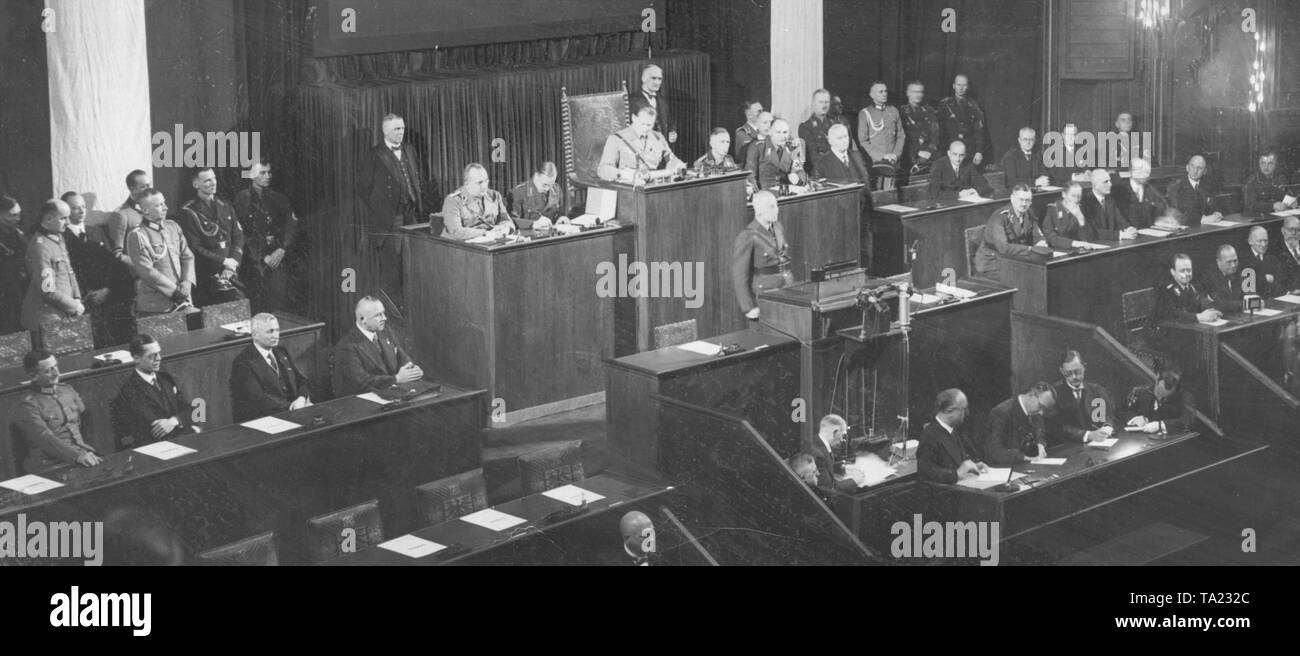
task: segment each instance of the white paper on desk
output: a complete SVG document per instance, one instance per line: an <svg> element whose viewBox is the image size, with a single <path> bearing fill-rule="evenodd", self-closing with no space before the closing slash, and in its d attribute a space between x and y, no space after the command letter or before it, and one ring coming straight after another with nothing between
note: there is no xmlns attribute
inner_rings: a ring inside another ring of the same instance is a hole
<svg viewBox="0 0 1300 656"><path fill-rule="evenodd" d="M569 235L581 233L581 227L576 225L568 224L563 224L559 225L555 225L552 229L562 235Z"/></svg>
<svg viewBox="0 0 1300 656"><path fill-rule="evenodd" d="M570 484L548 490L542 493L544 496L575 506L581 506L585 504L600 500L605 498L604 496Z"/></svg>
<svg viewBox="0 0 1300 656"><path fill-rule="evenodd" d="M133 357L128 350L118 350L96 356L92 359L102 362L106 362L110 360L114 360L120 363L127 363L133 361Z"/></svg>
<svg viewBox="0 0 1300 656"><path fill-rule="evenodd" d="M378 404L385 405L393 401L384 398L373 392L366 392L368 393L358 394L357 398L363 399Z"/></svg>
<svg viewBox="0 0 1300 656"><path fill-rule="evenodd" d="M170 441L161 441L133 449L134 451L163 460L168 460L197 452L196 450Z"/></svg>
<svg viewBox="0 0 1300 656"><path fill-rule="evenodd" d="M965 202L978 203L982 202L991 201L995 199L983 197L978 195L967 195L965 196L959 196L958 200Z"/></svg>
<svg viewBox="0 0 1300 656"><path fill-rule="evenodd" d="M483 235L465 240L466 243L475 244L483 244L495 242L498 238L494 233L488 233Z"/></svg>
<svg viewBox="0 0 1300 656"><path fill-rule="evenodd" d="M975 292L958 287L940 283L936 285L936 291L942 294L946 294L963 299L968 299L979 295Z"/></svg>
<svg viewBox="0 0 1300 656"><path fill-rule="evenodd" d="M7 488L28 495L34 495L63 486L63 484L52 480L35 475L26 475L24 476L0 482L0 487Z"/></svg>
<svg viewBox="0 0 1300 656"><path fill-rule="evenodd" d="M1115 445L1118 441L1118 438L1111 438L1103 440L1089 442L1087 447L1101 449L1109 449Z"/></svg>
<svg viewBox="0 0 1300 656"><path fill-rule="evenodd" d="M251 335L251 319L232 323L220 325L221 328L241 335Z"/></svg>
<svg viewBox="0 0 1300 656"><path fill-rule="evenodd" d="M1220 220L1216 221L1202 221L1204 223L1215 226L1234 226L1241 225L1241 222L1225 220Z"/></svg>
<svg viewBox="0 0 1300 656"><path fill-rule="evenodd" d="M1298 200L1296 196L1290 194L1286 194L1282 202L1287 205L1295 204Z"/></svg>
<svg viewBox="0 0 1300 656"><path fill-rule="evenodd" d="M1052 185L1043 185L1038 188L1039 190L1044 191L1051 192L1060 191L1063 187Z"/></svg>
<svg viewBox="0 0 1300 656"><path fill-rule="evenodd" d="M890 204L875 208L878 210L900 212L910 212L917 211L918 208L899 204Z"/></svg>
<svg viewBox="0 0 1300 656"><path fill-rule="evenodd" d="M376 546L413 558L421 558L438 552L446 548L446 546L408 534L397 538L380 543Z"/></svg>
<svg viewBox="0 0 1300 656"><path fill-rule="evenodd" d="M912 294L909 298L909 300L920 304L931 304L939 302L942 299L938 296L919 292Z"/></svg>
<svg viewBox="0 0 1300 656"><path fill-rule="evenodd" d="M579 217L580 220L590 216L593 225L597 217L603 220L610 220L615 217L617 202L617 190L594 187L587 187L587 198L583 216Z"/></svg>
<svg viewBox="0 0 1300 656"><path fill-rule="evenodd" d="M706 341L695 341L686 344L678 345L677 348L691 352L707 356L715 356L720 352L722 347L719 345L710 343Z"/></svg>
<svg viewBox="0 0 1300 656"><path fill-rule="evenodd" d="M1295 208L1272 213L1275 216L1283 216L1281 217L1300 215L1300 208Z"/></svg>
<svg viewBox="0 0 1300 656"><path fill-rule="evenodd" d="M1229 321L1221 318L1216 320L1210 321L1199 321L1200 324L1216 327L1226 325Z"/></svg>
<svg viewBox="0 0 1300 656"><path fill-rule="evenodd" d="M1277 297L1275 300L1293 304L1300 304L1300 295L1291 294L1288 294Z"/></svg>
<svg viewBox="0 0 1300 656"><path fill-rule="evenodd" d="M1276 316L1282 314L1282 310L1267 308L1261 308L1263 309L1256 310L1254 314L1261 317L1271 317Z"/></svg>
<svg viewBox="0 0 1300 656"><path fill-rule="evenodd" d="M870 487L878 484L897 473L896 469L874 454L867 454L856 458L855 462L845 466L845 474L853 479L859 487Z"/></svg>
<svg viewBox="0 0 1300 656"><path fill-rule="evenodd" d="M1105 244L1101 244L1088 242L1084 242L1084 247L1091 249L1107 249L1111 246Z"/></svg>
<svg viewBox="0 0 1300 656"><path fill-rule="evenodd" d="M295 429L300 428L300 425L270 416L265 417L242 423L242 426L260 431L272 435Z"/></svg>
<svg viewBox="0 0 1300 656"><path fill-rule="evenodd" d="M525 522L525 520L490 508L460 517L461 520L495 531L502 531Z"/></svg>
<svg viewBox="0 0 1300 656"><path fill-rule="evenodd" d="M1052 256L1053 257L1060 257L1068 255L1068 253L1059 251L1053 251Z"/></svg>
<svg viewBox="0 0 1300 656"><path fill-rule="evenodd" d="M1153 237L1166 237L1173 233L1168 231L1152 228L1143 228L1137 230L1138 234Z"/></svg>
<svg viewBox="0 0 1300 656"><path fill-rule="evenodd" d="M1062 466L1067 460L1067 458L1052 458L1047 457L1043 458L1030 460L1031 464L1049 466Z"/></svg>
<svg viewBox="0 0 1300 656"><path fill-rule="evenodd" d="M1008 474L1011 468L990 468L989 472L975 477L959 480L956 485L978 489L987 489L999 485L1008 481ZM1016 473L1011 476L1010 480L1015 480L1027 476L1023 473ZM999 472L999 475L993 476L994 472Z"/></svg>

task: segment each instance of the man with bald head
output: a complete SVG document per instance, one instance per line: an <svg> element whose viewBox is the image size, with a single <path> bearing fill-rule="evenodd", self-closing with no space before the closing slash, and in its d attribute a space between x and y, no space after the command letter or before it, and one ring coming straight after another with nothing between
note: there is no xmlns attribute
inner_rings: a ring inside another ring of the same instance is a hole
<svg viewBox="0 0 1300 656"><path fill-rule="evenodd" d="M1240 312L1242 307L1242 279L1238 272L1239 260L1236 250L1233 246L1225 244L1218 248L1216 260L1216 269L1208 274L1204 282L1204 289L1209 298L1211 306L1223 313Z"/></svg>
<svg viewBox="0 0 1300 656"><path fill-rule="evenodd" d="M965 162L967 153L966 146L961 140L952 141L948 149L947 159L935 163L931 170L929 186L929 199L933 201L954 199L959 197L977 194L984 197L992 197L993 189L983 175L970 164Z"/></svg>
<svg viewBox="0 0 1300 656"><path fill-rule="evenodd" d="M1153 227L1156 218L1167 213L1168 204L1164 197L1150 184L1151 166L1146 159L1135 157L1130 160L1130 176L1128 180L1121 181L1114 186L1112 193L1119 210L1133 227L1140 229Z"/></svg>
<svg viewBox="0 0 1300 656"><path fill-rule="evenodd" d="M987 472L988 468L980 459L979 453L969 438L963 426L968 414L968 399L960 389L953 388L941 391L936 398L934 420L923 428L917 452L918 475L923 480L949 484Z"/></svg>
<svg viewBox="0 0 1300 656"><path fill-rule="evenodd" d="M295 410L312 405L307 378L296 365L287 349L279 345L280 330L277 318L266 312L252 316L251 322L252 343L237 354L233 360L230 378L231 404L235 422L240 422L290 410Z"/></svg>
<svg viewBox="0 0 1300 656"><path fill-rule="evenodd" d="M754 184L756 189L776 189L784 185L805 185L809 182L804 166L806 160L802 140L791 137L789 122L782 118L776 118L772 121L768 140L753 143L748 149L745 168L751 172L750 182Z"/></svg>
<svg viewBox="0 0 1300 656"><path fill-rule="evenodd" d="M355 305L355 324L336 345L333 385L334 393L339 396L385 391L397 385L404 385L421 379L424 371L413 363L387 326L387 319L383 302L367 295Z"/></svg>
<svg viewBox="0 0 1300 656"><path fill-rule="evenodd" d="M32 345L37 348L43 348L45 335L59 330L64 320L79 317L85 312L81 291L73 269L64 236L70 212L68 204L61 200L51 199L42 206L39 227L27 246L26 258L29 287L22 306L22 324L32 335Z"/></svg>
<svg viewBox="0 0 1300 656"><path fill-rule="evenodd" d="M624 552L631 562L626 563L635 566L649 566L651 557L656 551L656 538L653 523L648 516L639 511L631 511L623 515L620 521L620 532L622 536Z"/></svg>
<svg viewBox="0 0 1300 656"><path fill-rule="evenodd" d="M733 289L741 310L749 320L758 320L760 312L756 299L758 292L778 289L793 283L789 267L788 245L785 240L783 228L778 219L778 207L775 195L769 191L759 191L754 194L752 201L755 217L736 238L733 246L732 265Z"/></svg>
<svg viewBox="0 0 1300 656"><path fill-rule="evenodd" d="M1290 216L1284 219L1281 231L1283 240L1276 255L1279 262L1278 281L1282 291L1300 289L1300 217Z"/></svg>
<svg viewBox="0 0 1300 656"><path fill-rule="evenodd" d="M849 129L843 123L830 126L827 136L830 150L822 155L815 165L816 175L832 183L860 183L867 184L869 179L868 167L859 151L852 147Z"/></svg>
<svg viewBox="0 0 1300 656"><path fill-rule="evenodd" d="M1169 204L1181 212L1183 225L1197 226L1204 222L1214 222L1222 219L1222 213L1214 209L1210 191L1206 187L1205 175L1207 171L1207 161L1199 154L1190 158L1186 167L1187 175L1171 183L1168 189L1167 197Z"/></svg>
<svg viewBox="0 0 1300 656"><path fill-rule="evenodd" d="M444 237L462 241L486 235L503 236L515 231L515 225L508 212L507 205L501 194L489 186L490 181L486 168L478 163L471 163L463 171L463 186L447 196L443 205Z"/></svg>
<svg viewBox="0 0 1300 656"><path fill-rule="evenodd" d="M1263 226L1255 226L1250 230L1248 238L1248 248L1240 256L1240 267L1243 280L1253 277L1256 287L1256 293L1267 298L1285 293L1280 278L1280 264L1277 257L1269 251L1269 234Z"/></svg>
<svg viewBox="0 0 1300 656"><path fill-rule="evenodd" d="M1108 170L1097 168L1090 173L1091 189L1084 197L1081 203L1081 207L1088 223L1094 226L1100 238L1104 240L1129 240L1137 238L1137 233L1119 208L1111 194L1112 182Z"/></svg>
<svg viewBox="0 0 1300 656"><path fill-rule="evenodd" d="M675 123L665 95L662 91L663 77L663 70L659 66L652 64L647 64L642 67L641 78L641 87L637 93L630 97L630 110L634 114L644 107L648 106L656 109L655 120L653 126L654 130L666 136L668 143L673 144L677 143L678 136Z"/></svg>

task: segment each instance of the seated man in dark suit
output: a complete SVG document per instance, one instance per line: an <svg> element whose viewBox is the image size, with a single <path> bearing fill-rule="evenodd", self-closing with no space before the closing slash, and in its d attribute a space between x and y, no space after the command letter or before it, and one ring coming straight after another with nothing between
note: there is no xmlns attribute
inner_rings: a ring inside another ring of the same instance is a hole
<svg viewBox="0 0 1300 656"><path fill-rule="evenodd" d="M1127 418L1126 429L1148 433L1178 433L1192 429L1195 424L1195 408L1192 395L1181 386L1181 374L1174 370L1166 370L1159 374L1154 384L1133 388L1126 399L1125 410Z"/></svg>
<svg viewBox="0 0 1300 656"><path fill-rule="evenodd" d="M1206 322L1218 320L1221 315L1220 311L1212 307L1208 296L1192 283L1193 271L1190 256L1180 253L1173 257L1170 270L1172 281L1162 286L1156 286L1156 298L1152 329L1155 339L1162 340L1164 331L1160 328L1160 322L1170 320L1190 323L1198 321Z"/></svg>
<svg viewBox="0 0 1300 656"><path fill-rule="evenodd" d="M1055 403L1055 393L1047 382L1037 382L1018 395L999 404L990 411L986 422L985 455L988 462L1004 467L1046 456L1046 430L1043 414L1051 411Z"/></svg>
<svg viewBox="0 0 1300 656"><path fill-rule="evenodd" d="M918 473L922 479L942 483L955 483L959 480L972 477L988 471L988 467L981 461L977 451L961 428L967 416L968 402L963 392L955 388L942 391L937 395L935 420L927 424L923 429L917 453Z"/></svg>
<svg viewBox="0 0 1300 656"><path fill-rule="evenodd" d="M848 428L847 424L843 418L837 415L832 414L824 417L819 424L819 432L805 448L813 457L818 471L817 486L826 490L853 491L857 489L857 484L850 478L845 477L843 467L836 458L842 451Z"/></svg>
<svg viewBox="0 0 1300 656"><path fill-rule="evenodd" d="M1039 187L1048 185L1051 181L1043 160L1043 155L1036 145L1036 133L1033 128L1024 127L1019 130L1018 145L1008 150L1001 159L1000 165L1005 173L1005 184L1010 187L1020 183L1030 187Z"/></svg>
<svg viewBox="0 0 1300 656"><path fill-rule="evenodd" d="M1102 386L1085 380L1086 365L1076 350L1066 350L1060 369L1063 381L1054 386L1056 401L1052 412L1047 417L1047 437L1049 444L1086 443L1108 439L1113 435L1117 410L1108 391Z"/></svg>
<svg viewBox="0 0 1300 656"><path fill-rule="evenodd" d="M280 335L278 321L274 315L262 313L251 317L251 327L253 343L238 353L233 361L230 382L232 408L235 422L240 422L290 410L295 410L312 405L307 378L294 363L287 349L278 345Z"/></svg>
<svg viewBox="0 0 1300 656"><path fill-rule="evenodd" d="M1207 169L1206 159L1199 155L1194 155L1186 165L1187 176L1174 181L1169 185L1166 196L1169 204L1181 212L1183 225L1198 226L1204 221L1214 222L1223 219L1222 213L1214 210L1210 192L1206 188L1204 177Z"/></svg>
<svg viewBox="0 0 1300 656"><path fill-rule="evenodd" d="M1156 219L1166 213L1168 204L1164 197L1149 182L1151 171L1150 163L1141 158L1132 158L1131 163L1130 176L1128 180L1121 180L1115 183L1112 194L1123 216L1137 229L1151 228Z"/></svg>
<svg viewBox="0 0 1300 656"><path fill-rule="evenodd" d="M1088 223L1092 225L1102 240L1131 240L1137 238L1137 232L1120 210L1115 200L1111 195L1112 183L1109 172L1103 169L1096 169L1091 172L1091 190L1085 194L1081 206Z"/></svg>
<svg viewBox="0 0 1300 656"><path fill-rule="evenodd" d="M1281 230L1283 239L1276 253L1279 269L1278 282L1283 291L1300 289L1300 217L1288 216L1283 221Z"/></svg>
<svg viewBox="0 0 1300 656"><path fill-rule="evenodd" d="M1206 277L1205 292L1209 298L1210 305L1222 313L1240 312L1242 307L1242 281L1238 273L1238 266L1239 260L1234 247L1230 245L1224 244L1219 247L1216 259L1217 270L1211 272Z"/></svg>
<svg viewBox="0 0 1300 656"><path fill-rule="evenodd" d="M360 300L355 307L355 326L336 344L333 386L335 394L339 396L383 391L396 385L403 385L423 378L423 371L411 361L398 342L386 328L386 314L382 301L368 296Z"/></svg>
<svg viewBox="0 0 1300 656"><path fill-rule="evenodd" d="M192 419L190 401L173 378L160 368L162 360L161 346L151 335L139 334L128 345L135 364L133 375L129 375L111 405L114 430L118 450L142 446L177 436L200 431Z"/></svg>
<svg viewBox="0 0 1300 656"><path fill-rule="evenodd" d="M953 199L963 196L975 196L992 197L993 189L982 174L975 170L973 165L965 164L966 146L961 140L955 140L949 146L947 160L936 162L931 169L929 188L929 197L930 201Z"/></svg>
<svg viewBox="0 0 1300 656"><path fill-rule="evenodd" d="M1264 297L1269 298L1286 293L1280 277L1280 263L1275 255L1269 252L1269 238L1267 230L1262 226L1255 226L1250 230L1248 238L1248 249L1240 255L1242 279L1253 279L1255 284L1254 292ZM1243 285L1243 291L1249 292Z"/></svg>
<svg viewBox="0 0 1300 656"><path fill-rule="evenodd" d="M851 139L849 131L845 125L837 123L829 128L827 136L831 151L824 153L816 163L814 169L819 177L833 183L856 183L869 184L868 166L857 149L851 148Z"/></svg>

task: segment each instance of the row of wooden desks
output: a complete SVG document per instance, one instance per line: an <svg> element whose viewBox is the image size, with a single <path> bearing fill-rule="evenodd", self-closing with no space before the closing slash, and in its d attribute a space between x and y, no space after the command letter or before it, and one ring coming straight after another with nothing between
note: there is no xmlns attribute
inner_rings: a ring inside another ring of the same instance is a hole
<svg viewBox="0 0 1300 656"><path fill-rule="evenodd" d="M1158 287L1169 282L1172 256L1177 253L1189 254L1194 262L1194 282L1213 271L1219 245L1234 245L1240 254L1246 248L1249 231L1256 226L1263 226L1269 231L1271 243L1279 243L1281 218L1271 216L1254 221L1236 214L1220 224L1206 224L1164 237L1140 235L1134 240L1116 241L1097 241L1106 249L1050 256L1006 256L1000 259L1000 276L1005 284L1018 288L1013 305L1017 310L1098 324L1117 338L1125 334L1122 301L1124 293L1151 287Z"/></svg>
<svg viewBox="0 0 1300 656"><path fill-rule="evenodd" d="M163 367L191 399L200 399L206 418L200 425L207 427L221 427L233 421L229 382L233 357L252 342L249 336L240 337L223 328L207 328L158 338L163 356ZM83 439L101 454L114 452L115 447L110 408L112 402L134 369L130 361L100 367L94 357L117 351L125 351L126 345L115 347L59 357L60 383L72 386L82 398L87 410L83 418ZM325 370L323 352L319 339L324 324L281 313L278 317L281 330L280 345L286 348L306 375L315 382L318 374ZM27 394L29 375L21 366L0 369L0 416L7 426L22 398ZM10 433L6 428L3 438L6 448L0 451L0 477L7 478L16 472L9 450Z"/></svg>
<svg viewBox="0 0 1300 656"><path fill-rule="evenodd" d="M589 500L577 506L541 493L530 495L495 506L490 510L522 520L499 530L459 518L411 531L389 546L396 547L413 538L433 543L438 550L433 553L402 551L376 545L323 563L334 566L417 566L461 564L554 564L585 565L632 561L623 553L618 524L622 513L641 503L655 500L673 489L611 474L601 474L572 484ZM589 526L592 531L582 531L586 540L562 540L558 536L580 524Z"/></svg>
<svg viewBox="0 0 1300 656"><path fill-rule="evenodd" d="M489 409L484 393L444 386L439 392L430 383L418 382L384 394L390 398L411 397L402 403L383 405L357 397L345 397L274 416L299 426L274 435L239 424L170 440L194 452L163 460L131 450L110 454L95 468L64 467L41 475L61 486L34 494L5 490L0 496L0 518L11 520L21 513L30 521L108 521L123 513L148 513L175 532L189 555L271 530L276 533L285 565L301 561L305 552L304 535L306 518L378 498L385 528L396 531L413 528L418 522L416 486L480 466L482 433Z"/></svg>

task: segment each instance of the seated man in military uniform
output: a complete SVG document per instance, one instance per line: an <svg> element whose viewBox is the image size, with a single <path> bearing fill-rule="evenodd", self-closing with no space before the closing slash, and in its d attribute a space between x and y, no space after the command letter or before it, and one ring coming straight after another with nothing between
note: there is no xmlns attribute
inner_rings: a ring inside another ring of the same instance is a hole
<svg viewBox="0 0 1300 656"><path fill-rule="evenodd" d="M447 196L443 205L444 237L463 241L487 235L504 236L515 231L515 226L508 213L506 204L500 193L490 188L488 172L480 163L471 163L464 170L462 187Z"/></svg>
<svg viewBox="0 0 1300 656"><path fill-rule="evenodd" d="M568 222L564 214L561 195L556 185L557 169L553 162L545 161L535 169L530 179L517 185L511 190L509 212L517 228L523 230L532 229L535 223L544 218L552 224Z"/></svg>
<svg viewBox="0 0 1300 656"><path fill-rule="evenodd" d="M723 174L735 171L740 168L729 154L731 139L730 135L726 129L720 127L714 129L710 136L710 150L694 162L694 168L698 170L701 176L705 177Z"/></svg>
<svg viewBox="0 0 1300 656"><path fill-rule="evenodd" d="M632 118L631 125L610 135L606 141L597 171L598 177L603 180L634 184L653 179L664 179L672 176L686 166L673 152L664 136L652 129L658 112L650 105L642 105Z"/></svg>
<svg viewBox="0 0 1300 656"><path fill-rule="evenodd" d="M38 349L27 353L23 362L27 373L32 376L28 392L20 400L10 420L16 437L24 441L29 452L22 466L25 474L38 474L65 464L74 464L92 468L102 460L92 447L85 443L82 436L82 417L87 409L77 392L69 386L57 383L60 374L56 357L47 351Z"/></svg>
<svg viewBox="0 0 1300 656"><path fill-rule="evenodd" d="M760 291L776 289L792 284L793 280L789 267L788 245L785 240L783 228L778 220L778 208L775 195L767 190L754 193L753 202L755 217L736 238L733 249L732 268L734 290L741 308L747 319L758 320L760 311L756 302L756 294Z"/></svg>

